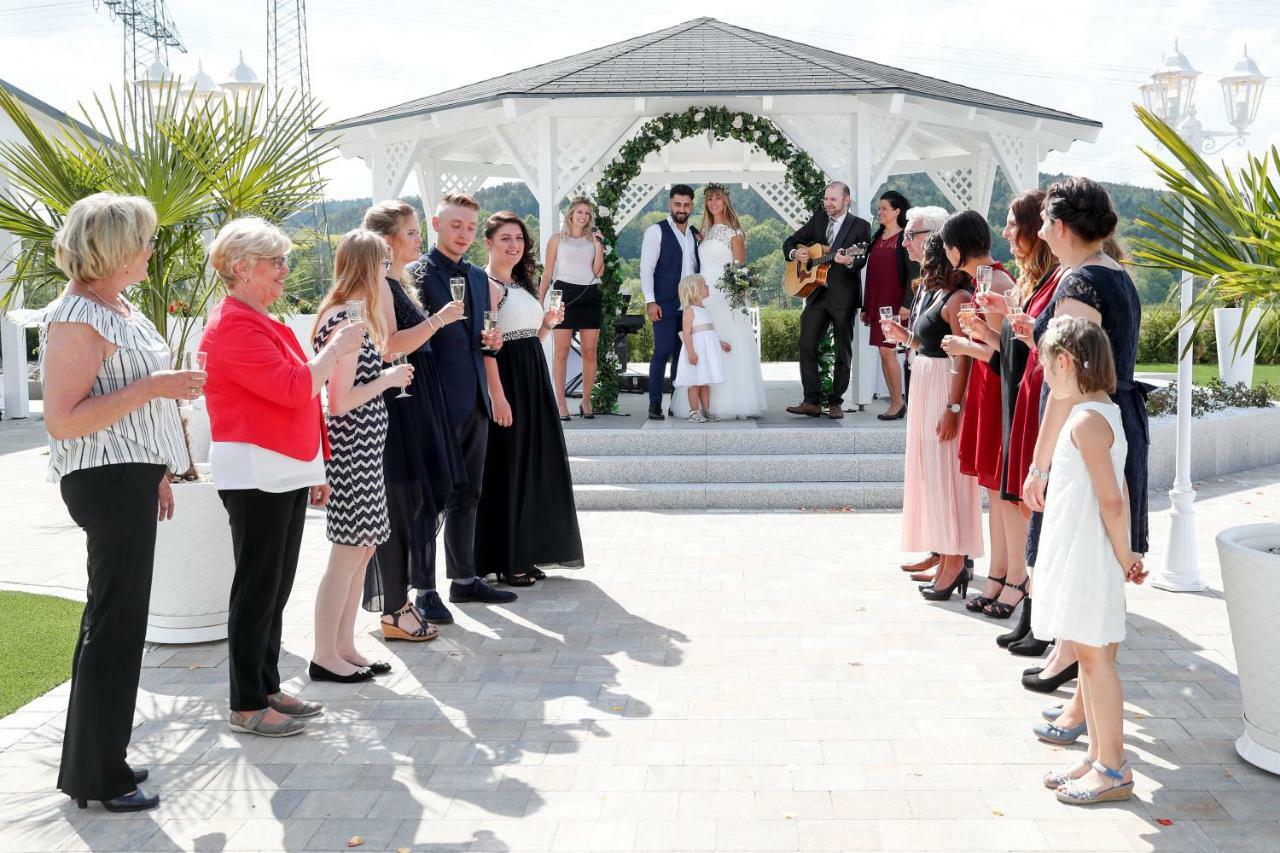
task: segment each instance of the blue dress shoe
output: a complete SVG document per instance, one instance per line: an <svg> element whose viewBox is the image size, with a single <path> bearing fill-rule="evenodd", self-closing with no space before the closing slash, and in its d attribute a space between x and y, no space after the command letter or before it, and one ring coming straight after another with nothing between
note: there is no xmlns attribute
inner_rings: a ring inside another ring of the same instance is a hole
<svg viewBox="0 0 1280 853"><path fill-rule="evenodd" d="M132 792L109 800L102 800L101 803L105 810L117 813L143 811L155 808L160 804L160 798L158 794L150 794L140 787ZM89 800L85 798L77 798L76 803L80 809L87 809Z"/></svg>
<svg viewBox="0 0 1280 853"><path fill-rule="evenodd" d="M438 592L431 590L429 591L420 591L417 596L415 604L420 622L432 624L452 624L454 619L451 613L444 604Z"/></svg>
<svg viewBox="0 0 1280 853"><path fill-rule="evenodd" d="M1043 718L1049 722L1054 722L1061 716L1065 709L1065 705L1056 705L1044 709L1041 713Z"/></svg>
<svg viewBox="0 0 1280 853"><path fill-rule="evenodd" d="M1037 723L1033 728L1033 733L1041 740L1056 745L1064 746L1072 744L1084 734L1087 728L1086 723L1082 722L1077 726L1070 728L1064 728L1049 722Z"/></svg>
<svg viewBox="0 0 1280 853"><path fill-rule="evenodd" d="M477 578L472 581L463 583L455 582L451 584L449 599L450 603L468 603L472 602L489 604L514 602L519 598L515 593L493 589L482 578Z"/></svg>

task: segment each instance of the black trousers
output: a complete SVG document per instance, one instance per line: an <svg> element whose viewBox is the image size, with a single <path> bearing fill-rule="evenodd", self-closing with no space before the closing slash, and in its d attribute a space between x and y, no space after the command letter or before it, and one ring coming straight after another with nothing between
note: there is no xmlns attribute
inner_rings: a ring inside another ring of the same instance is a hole
<svg viewBox="0 0 1280 853"><path fill-rule="evenodd" d="M821 298L807 303L801 314L799 349L801 378L805 403L823 405L819 375L818 356L819 348L828 328L834 328L835 360L832 390L826 405L840 405L843 401L843 393L849 386L852 356L853 326L856 308L832 303L828 294Z"/></svg>
<svg viewBox="0 0 1280 853"><path fill-rule="evenodd" d="M445 530L444 537L447 577L454 581L467 582L476 576L475 550L474 546L477 510L481 493L490 419L482 402L478 398L475 405L463 421L455 427L468 481L451 495L445 510Z"/></svg>
<svg viewBox="0 0 1280 853"><path fill-rule="evenodd" d="M229 516L235 563L235 573L231 590L228 626L230 705L232 711L256 711L268 707L268 696L281 690L278 666L281 644L283 612L293 586L303 532L309 489L304 488L282 493L271 493L253 489L218 491Z"/></svg>
<svg viewBox="0 0 1280 853"><path fill-rule="evenodd" d="M71 688L57 788L74 798L108 800L129 793L137 787L125 758L133 723L146 630L156 535L159 484L165 470L162 464L125 463L75 471L61 478L60 494L74 522L85 531L87 543L87 597L73 658Z"/></svg>
<svg viewBox="0 0 1280 853"><path fill-rule="evenodd" d="M407 603L410 586L420 590L435 590L435 539L437 519L430 513L424 515L420 489L415 484L387 482L387 493L390 527L390 537L377 547L374 562L366 576L366 608L379 610L383 614L395 613ZM371 586L376 586L376 594L370 595Z"/></svg>
<svg viewBox="0 0 1280 853"><path fill-rule="evenodd" d="M683 314L682 310L664 308L662 319L653 324L653 336L654 346L649 369L649 397L651 405L661 405L665 386L664 379L669 367L671 381L674 383L681 351L681 341L679 337L682 326L682 318Z"/></svg>

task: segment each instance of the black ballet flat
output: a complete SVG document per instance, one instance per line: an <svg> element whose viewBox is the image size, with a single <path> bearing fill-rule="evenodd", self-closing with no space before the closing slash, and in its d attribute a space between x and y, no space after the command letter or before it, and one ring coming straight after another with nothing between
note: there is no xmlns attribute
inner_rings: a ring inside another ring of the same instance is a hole
<svg viewBox="0 0 1280 853"><path fill-rule="evenodd" d="M386 675L392 671L392 667L390 663L385 661L376 661L369 664L367 668L371 671L374 676Z"/></svg>
<svg viewBox="0 0 1280 853"><path fill-rule="evenodd" d="M158 794L149 794L139 787L132 792L109 800L100 801L105 810L118 813L143 811L153 809L159 806L160 798ZM85 798L76 798L76 804L81 809L87 809L89 800Z"/></svg>
<svg viewBox="0 0 1280 853"><path fill-rule="evenodd" d="M897 413L891 415L887 412L877 415L877 419L883 421L891 421L904 419L906 415L906 404L904 403L900 408Z"/></svg>
<svg viewBox="0 0 1280 853"><path fill-rule="evenodd" d="M339 675L311 661L308 668L308 675L312 681L326 681L338 683L358 683L368 681L375 677L371 667L363 667L349 675Z"/></svg>

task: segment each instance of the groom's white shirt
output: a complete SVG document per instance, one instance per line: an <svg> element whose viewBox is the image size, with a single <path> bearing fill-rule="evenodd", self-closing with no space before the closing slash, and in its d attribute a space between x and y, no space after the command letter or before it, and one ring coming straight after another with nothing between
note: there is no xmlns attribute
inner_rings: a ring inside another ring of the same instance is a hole
<svg viewBox="0 0 1280 853"><path fill-rule="evenodd" d="M655 302L654 273L661 250L662 239L660 223L655 223L646 229L643 237L640 262L640 274L642 290L646 303ZM687 221L683 232L669 215L666 219L682 247L682 277L695 273L696 240Z"/></svg>

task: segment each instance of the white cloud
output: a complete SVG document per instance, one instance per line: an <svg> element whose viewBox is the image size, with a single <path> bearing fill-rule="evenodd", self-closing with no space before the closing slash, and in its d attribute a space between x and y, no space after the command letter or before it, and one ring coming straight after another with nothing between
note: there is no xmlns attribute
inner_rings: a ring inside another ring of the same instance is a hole
<svg viewBox="0 0 1280 853"><path fill-rule="evenodd" d="M1152 173L1134 146L1145 137L1130 110L1140 85L1178 34L1185 52L1201 72L1199 104L1203 123L1214 128L1225 123L1216 79L1231 70L1246 40L1259 67L1280 77L1280 9L1266 0L1135 0L1119 6L1109 0L1078 0L1068 5L1032 0L922 0L909 4L854 5L836 0L815 0L796 15L774 0L705 0L694 7L668 0L586 3L575 0L469 0L464 4L366 0L312 0L308 3L312 85L336 120L631 37L702 15L1101 120L1105 126L1096 144L1049 156L1042 168L1085 173L1102 179L1151 184ZM66 110L121 78L121 25L83 0L0 0L0 77ZM243 49L247 62L265 77L266 4L259 0L170 0L169 8L190 53L171 57L176 72L190 75L198 57L215 79L221 79ZM1280 79L1270 86L1250 143L1255 149L1280 138ZM328 171L335 198L367 194L368 173L358 161L340 161ZM1222 155L1236 163L1242 152L1233 148Z"/></svg>

